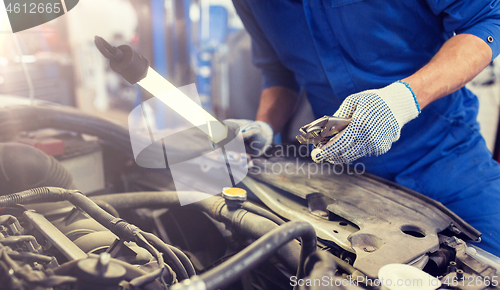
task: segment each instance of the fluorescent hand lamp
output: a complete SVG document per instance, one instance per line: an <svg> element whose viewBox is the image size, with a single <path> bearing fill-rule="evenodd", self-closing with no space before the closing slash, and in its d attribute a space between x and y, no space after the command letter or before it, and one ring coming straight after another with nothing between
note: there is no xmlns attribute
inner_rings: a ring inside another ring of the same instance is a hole
<svg viewBox="0 0 500 290"><path fill-rule="evenodd" d="M149 62L143 56L132 50L131 46L123 45L118 47L114 47L107 43L103 38L96 36L95 41L96 46L103 55L110 60L110 65L112 69L124 77L129 83L134 84L136 83L146 90L180 115L192 124L204 132L214 143L218 143L227 138L228 132L227 127L186 95L183 93L149 66Z"/></svg>

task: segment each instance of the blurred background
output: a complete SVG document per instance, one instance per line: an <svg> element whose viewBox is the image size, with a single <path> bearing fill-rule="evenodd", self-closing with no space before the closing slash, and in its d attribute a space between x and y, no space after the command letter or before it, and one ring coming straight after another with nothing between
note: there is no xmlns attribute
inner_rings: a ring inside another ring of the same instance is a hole
<svg viewBox="0 0 500 290"><path fill-rule="evenodd" d="M230 0L83 0L67 14L45 24L14 34L8 32L9 26L5 10L0 10L0 95L27 97L76 107L86 112L108 118L126 125L128 116L132 109L152 97L138 86L132 86L110 69L107 62L95 47L93 38L97 34L115 45L128 44L150 60L151 66L176 86L180 87L195 83L204 109L214 113L219 119L234 118L254 119L258 105L261 85L261 74L251 63L251 45L250 38L237 15ZM498 130L500 99L500 63L494 62L468 85L480 98L479 120L488 146L498 161L499 135ZM299 126L311 121L313 117L306 100L302 98L301 110L282 135L283 139L293 138ZM169 123L169 117L162 105L148 107L153 116L155 128L162 129Z"/></svg>

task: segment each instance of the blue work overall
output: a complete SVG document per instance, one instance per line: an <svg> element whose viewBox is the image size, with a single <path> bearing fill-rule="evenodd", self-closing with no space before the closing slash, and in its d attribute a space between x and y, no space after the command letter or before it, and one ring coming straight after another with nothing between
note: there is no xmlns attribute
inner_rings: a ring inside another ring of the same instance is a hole
<svg viewBox="0 0 500 290"><path fill-rule="evenodd" d="M461 0L233 0L237 11L252 37L253 62L263 73L263 88L282 86L297 91L302 87L306 90L316 118L333 114L348 95L370 89L377 89L409 76L428 63L446 41L455 34L472 34L484 40L492 48L494 58L500 53L500 6L497 1ZM365 164L367 171L417 191L439 201L483 233L482 241L479 246L500 257L500 166L492 158L479 131L479 125L475 118L478 112L478 100L469 90L462 88L456 92L438 100L427 106L420 115L402 128L401 137L386 154L376 157L365 157L358 160Z"/></svg>

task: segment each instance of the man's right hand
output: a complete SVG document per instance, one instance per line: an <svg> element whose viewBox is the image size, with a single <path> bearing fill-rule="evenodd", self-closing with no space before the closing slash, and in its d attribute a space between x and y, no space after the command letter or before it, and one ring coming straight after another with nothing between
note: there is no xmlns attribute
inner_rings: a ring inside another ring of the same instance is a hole
<svg viewBox="0 0 500 290"><path fill-rule="evenodd" d="M265 122L261 121L255 121L243 119L228 119L223 121L227 125L231 128L235 128L239 127L245 142L247 153L253 158L258 157L265 153L265 151L269 149L273 141L273 137L274 135L273 130L269 124Z"/></svg>

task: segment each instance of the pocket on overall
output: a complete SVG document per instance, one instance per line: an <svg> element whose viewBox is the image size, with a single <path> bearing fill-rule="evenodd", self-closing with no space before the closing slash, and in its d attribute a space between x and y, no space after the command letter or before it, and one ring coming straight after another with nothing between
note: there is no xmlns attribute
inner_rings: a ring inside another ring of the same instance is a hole
<svg viewBox="0 0 500 290"><path fill-rule="evenodd" d="M371 61L388 56L393 56L401 54L411 48L415 48L415 39L420 32L417 17L415 0L332 0L332 9L338 9L336 15L340 15L343 27L341 33L346 33L349 44L357 58L367 61Z"/></svg>

